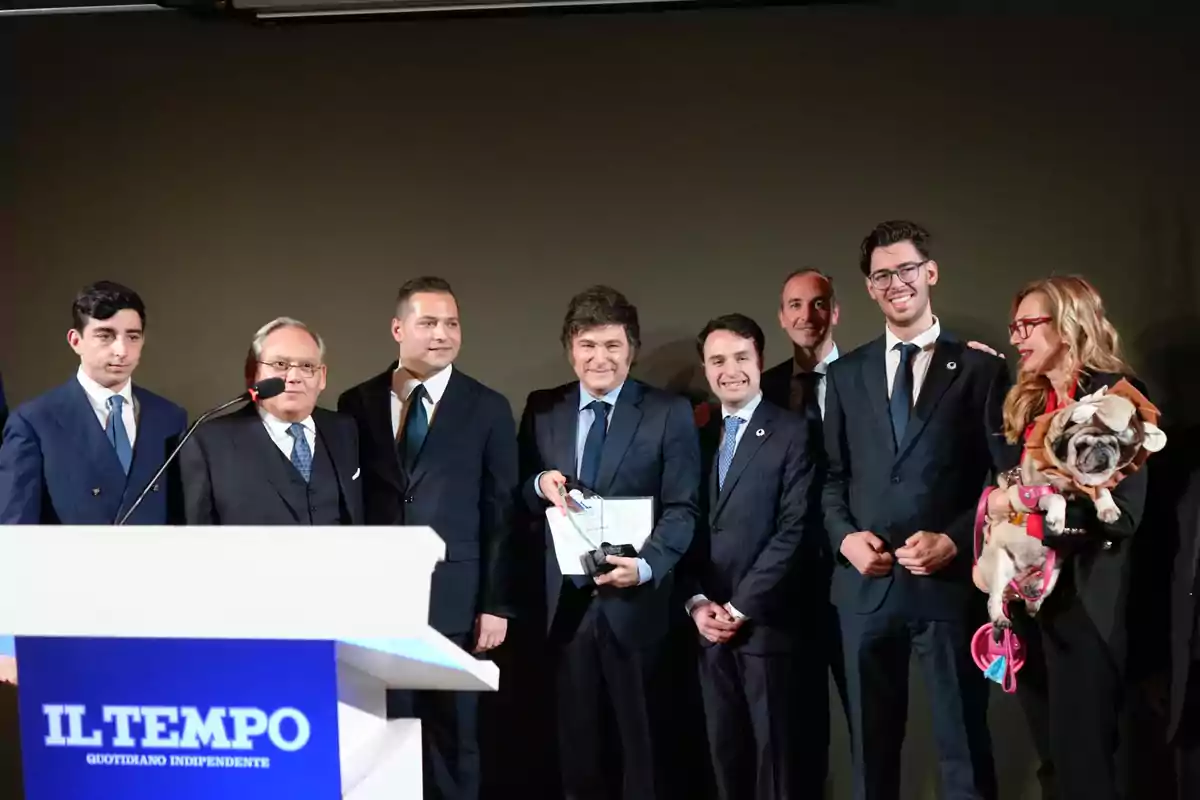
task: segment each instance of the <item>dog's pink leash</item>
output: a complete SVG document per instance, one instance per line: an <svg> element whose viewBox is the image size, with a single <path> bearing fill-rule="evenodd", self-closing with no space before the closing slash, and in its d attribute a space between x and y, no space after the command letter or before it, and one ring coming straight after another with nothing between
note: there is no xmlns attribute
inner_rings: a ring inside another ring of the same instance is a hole
<svg viewBox="0 0 1200 800"><path fill-rule="evenodd" d="M1005 693L1015 693L1017 686L1017 673L1025 663L1023 644L1013 631L1011 626L999 627L989 622L978 629L972 638L971 647L973 660L986 676L1000 684ZM1047 549L1045 561L1040 571L1043 583L1035 596L1030 594L1013 578L1009 584L1019 596L1034 599L1043 595L1048 588L1057 555L1053 549ZM977 505L975 524L975 564L982 551L988 499L995 487L990 487L984 490ZM1027 531L1040 540L1044 535L1043 520L1039 515L1028 515Z"/></svg>

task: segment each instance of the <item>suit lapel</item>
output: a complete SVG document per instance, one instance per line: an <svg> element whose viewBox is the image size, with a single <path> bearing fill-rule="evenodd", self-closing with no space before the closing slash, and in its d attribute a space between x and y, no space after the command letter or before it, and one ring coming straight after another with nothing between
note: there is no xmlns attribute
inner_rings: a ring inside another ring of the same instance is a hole
<svg viewBox="0 0 1200 800"><path fill-rule="evenodd" d="M602 495L608 494L617 469L634 437L642 417L640 405L642 398L642 388L636 381L627 380L618 397L609 426L602 451L597 480L597 492Z"/></svg>
<svg viewBox="0 0 1200 800"><path fill-rule="evenodd" d="M760 403L747 425L737 446L731 463L711 516L713 520L718 517L743 472L762 446L772 434L773 411L766 403Z"/></svg>
<svg viewBox="0 0 1200 800"><path fill-rule="evenodd" d="M132 461L122 506L133 500L144 487L144 483L153 473L168 455L162 450L168 439L178 431L166 431L165 421L152 412L147 410L144 398L139 397L140 390L135 385L133 389L135 401L137 432Z"/></svg>
<svg viewBox="0 0 1200 800"><path fill-rule="evenodd" d="M893 455L896 451L889 407L889 398L887 384L886 346L884 337L880 337L868 345L863 364L862 378L869 405L870 416L879 429L878 437Z"/></svg>
<svg viewBox="0 0 1200 800"><path fill-rule="evenodd" d="M324 447L329 455L343 498L347 500L350 496L350 483L353 478L350 468L355 462L355 455L348 446L349 440L343 437L338 437L333 429L333 417L323 409L318 408L313 411L313 419L316 430L317 447ZM353 514L353 509L348 501L344 505ZM330 431L336 435L325 435ZM359 521L351 519L352 524Z"/></svg>
<svg viewBox="0 0 1200 800"><path fill-rule="evenodd" d="M404 492L405 480L396 444L397 438L392 428L392 377L399 362L393 362L392 366L376 378L370 386L366 387L363 399L364 410L372 439L388 454L381 459L385 467L385 476L399 492Z"/></svg>
<svg viewBox="0 0 1200 800"><path fill-rule="evenodd" d="M463 421L467 419L471 409L471 391L458 371L451 371L443 396L437 404L423 445L411 472L408 476L408 488L414 487L427 473L431 463L436 461L440 449L451 445L455 431L461 427Z"/></svg>
<svg viewBox="0 0 1200 800"><path fill-rule="evenodd" d="M925 378L913 408L911 417L905 431L905 436L897 451L897 458L902 458L920 436L936 409L939 402L960 371L962 344L947 336L942 336L936 343Z"/></svg>
<svg viewBox="0 0 1200 800"><path fill-rule="evenodd" d="M565 475L578 479L576 440L578 427L580 387L579 383L570 385L552 409L549 428L551 453L554 460L552 468L557 468Z"/></svg>
<svg viewBox="0 0 1200 800"><path fill-rule="evenodd" d="M247 458L257 463L269 482L292 512L298 523L307 510L297 506L298 498L294 498L292 476L288 470L294 470L282 456L281 452L270 437L254 404L249 404L243 411L238 413L241 418L240 430L236 430L232 440L234 447L247 454Z"/></svg>

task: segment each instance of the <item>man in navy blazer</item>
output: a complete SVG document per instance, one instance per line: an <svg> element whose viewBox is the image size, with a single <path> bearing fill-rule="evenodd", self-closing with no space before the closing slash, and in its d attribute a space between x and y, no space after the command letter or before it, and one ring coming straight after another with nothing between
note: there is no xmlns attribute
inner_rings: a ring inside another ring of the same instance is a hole
<svg viewBox="0 0 1200 800"><path fill-rule="evenodd" d="M619 796L629 800L653 800L658 795L651 738L651 694L647 685L659 646L668 629L669 614L681 612L671 604L676 564L690 546L696 522L700 463L698 441L690 403L627 377L641 340L636 309L618 290L597 285L572 298L563 324L561 340L579 380L530 394L518 435L523 495L527 507L539 518L550 504L563 508L559 490L575 483L604 497L652 497L655 517L652 531L635 558L607 557L616 568L595 578L561 575L546 529L546 573L550 642L556 667L559 761L564 796L570 800ZM613 768L617 755L622 767L619 775ZM608 714L617 724L605 725Z"/></svg>
<svg viewBox="0 0 1200 800"><path fill-rule="evenodd" d="M66 383L16 408L8 419L0 454L0 524L79 524L111 525L130 507L186 430L187 416L181 407L131 382L142 352L146 322L145 304L135 291L114 282L102 281L82 289L72 308L73 326L67 333L68 343L80 359L79 372ZM155 484L127 523L132 524L166 524L181 522L182 507L177 478L167 477Z"/></svg>
<svg viewBox="0 0 1200 800"><path fill-rule="evenodd" d="M400 356L384 372L342 393L337 407L356 421L366 524L429 526L446 542L446 559L435 567L430 593L429 624L468 652L487 654L506 641L509 619L515 616L510 574L512 570L512 516L517 486L517 447L512 409L504 396L472 378L454 365L463 340L458 304L450 284L440 277L424 276L407 281L398 293L392 331ZM425 773L425 797L437 800L474 800L481 793L482 773L477 692L396 692L388 699L391 716L418 716L422 721Z"/></svg>
<svg viewBox="0 0 1200 800"><path fill-rule="evenodd" d="M701 522L685 563L690 598L685 605L701 637L700 678L712 761L721 800L762 800L823 796L824 771L803 768L800 743L804 727L828 713L828 691L812 692L803 686L795 660L809 657L814 645L824 643L827 596L813 597L799 563L820 558L821 549L813 546L825 532L808 511L815 471L805 419L764 399L760 384L765 335L755 321L738 313L711 320L696 341L709 386L721 404L701 430L702 475ZM828 683L823 668L817 676Z"/></svg>
<svg viewBox="0 0 1200 800"><path fill-rule="evenodd" d="M1003 359L971 347L944 331L932 311L929 293L940 277L927 232L915 223L898 221L879 224L862 242L860 265L868 292L887 320L884 335L833 362L828 369L824 424L827 475L823 496L826 526L837 561L832 594L839 611L849 693L855 800L898 797L901 753L907 714L909 661L916 654L928 687L943 796L952 800L996 797L995 773L986 716L987 683L970 658L969 641L983 614L971 577L974 515L977 502L999 459L1002 403L1010 381Z"/></svg>

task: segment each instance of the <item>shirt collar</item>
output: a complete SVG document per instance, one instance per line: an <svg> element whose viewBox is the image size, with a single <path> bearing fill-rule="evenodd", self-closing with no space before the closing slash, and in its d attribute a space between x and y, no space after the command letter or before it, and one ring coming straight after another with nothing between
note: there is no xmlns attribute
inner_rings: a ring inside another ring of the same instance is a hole
<svg viewBox="0 0 1200 800"><path fill-rule="evenodd" d="M106 408L110 397L117 395L121 396L126 403L132 405L132 380L127 380L122 388L118 391L114 391L99 384L86 374L81 366L77 372L77 380L93 403L99 407Z"/></svg>
<svg viewBox="0 0 1200 800"><path fill-rule="evenodd" d="M935 315L932 325L920 334L908 341L908 343L915 345L922 350L928 349L934 345L940 336L940 322ZM896 336L890 327L885 326L886 346L886 352L892 352L896 345L903 341Z"/></svg>
<svg viewBox="0 0 1200 800"><path fill-rule="evenodd" d="M763 394L760 390L757 394L740 409L732 411L722 406L722 414L723 418L735 416L749 423L755 411L760 404L763 398Z"/></svg>
<svg viewBox="0 0 1200 800"><path fill-rule="evenodd" d="M618 398L624 384L621 384L600 398L593 398L580 382L579 387L579 410L583 410L595 399L600 399L615 407Z"/></svg>
<svg viewBox="0 0 1200 800"><path fill-rule="evenodd" d="M821 374L826 374L829 364L838 359L840 355L836 343L834 343L832 349L822 361L815 365L812 371ZM807 371L801 368L793 358L792 367L792 375L794 376L802 374Z"/></svg>
<svg viewBox="0 0 1200 800"><path fill-rule="evenodd" d="M453 366L448 364L444 369L432 375L423 382L418 379L401 366L397 367L396 372L402 380L402 389L401 394L397 395L402 401L406 401L416 386L423 383L429 399L433 405L437 405L443 396L449 381ZM395 395L395 380L392 391Z"/></svg>
<svg viewBox="0 0 1200 800"><path fill-rule="evenodd" d="M266 410L260 403L257 408L260 417L269 430L280 437L285 437L289 435L288 430L293 423L279 419ZM315 423L310 415L302 420L298 421L304 428L307 432L315 434Z"/></svg>

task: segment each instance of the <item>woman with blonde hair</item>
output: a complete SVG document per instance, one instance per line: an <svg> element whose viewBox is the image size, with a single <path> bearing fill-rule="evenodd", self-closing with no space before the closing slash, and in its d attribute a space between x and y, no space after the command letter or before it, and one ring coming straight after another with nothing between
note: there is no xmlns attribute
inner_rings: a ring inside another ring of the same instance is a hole
<svg viewBox="0 0 1200 800"><path fill-rule="evenodd" d="M1142 518L1148 477L1145 467L1129 476L1111 492L1122 514L1110 525L1099 520L1090 501L1070 499L1064 533L1045 540L1058 554L1063 569L1055 589L1032 620L1017 619L1019 635L1029 646L1028 658L1017 691L1043 761L1043 766L1062 800L1118 798L1116 759L1126 645L1126 607L1131 539ZM1100 295L1088 281L1076 276L1055 276L1029 283L1014 297L1010 341L1020 354L1019 376L1004 402L1004 437L1013 448L1012 466L1019 462L1020 450L1035 418L1124 378L1145 394L1145 390L1121 356L1119 335L1107 318ZM1000 515L1013 511L1004 492L990 494L989 514ZM976 570L975 583L986 591L985 579Z"/></svg>

